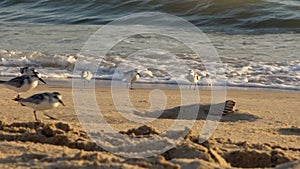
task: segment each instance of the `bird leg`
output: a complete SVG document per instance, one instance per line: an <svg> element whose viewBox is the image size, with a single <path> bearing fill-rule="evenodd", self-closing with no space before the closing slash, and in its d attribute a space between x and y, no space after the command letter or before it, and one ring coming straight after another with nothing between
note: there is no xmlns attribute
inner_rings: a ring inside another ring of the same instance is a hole
<svg viewBox="0 0 300 169"><path fill-rule="evenodd" d="M21 99L20 94L19 94L12 100L19 101Z"/></svg>
<svg viewBox="0 0 300 169"><path fill-rule="evenodd" d="M20 95L19 93L14 99L11 99L15 101L21 101L19 100L23 99ZM17 103L20 104L20 103L21 102Z"/></svg>
<svg viewBox="0 0 300 169"><path fill-rule="evenodd" d="M58 119L45 113L43 114L52 120L58 120Z"/></svg>
<svg viewBox="0 0 300 169"><path fill-rule="evenodd" d="M133 85L134 84L130 83L130 89L133 90Z"/></svg>
<svg viewBox="0 0 300 169"><path fill-rule="evenodd" d="M40 121L37 119L36 112L36 110L33 111L34 115L36 121Z"/></svg>

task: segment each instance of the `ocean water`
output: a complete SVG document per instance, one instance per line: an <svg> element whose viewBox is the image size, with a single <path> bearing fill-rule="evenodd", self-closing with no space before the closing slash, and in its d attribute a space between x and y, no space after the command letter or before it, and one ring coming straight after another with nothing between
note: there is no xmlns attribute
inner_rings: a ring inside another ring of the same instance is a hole
<svg viewBox="0 0 300 169"><path fill-rule="evenodd" d="M222 62L213 64L221 64L224 69L228 86L273 88L300 90L300 0L247 0L243 1L229 0L195 0L181 1L177 0L171 1L150 0L140 1L120 1L114 0L107 2L99 0L70 0L54 1L46 0L36 1L2 0L0 4L0 76L17 76L20 67L27 66L37 67L44 77L53 78L62 78L79 77L78 72L73 72L76 61L83 60L89 65L93 65L94 76L99 79L123 79L125 71L136 68L145 69L152 72L153 78L146 75L139 81L146 83L178 83L189 84L185 78L188 69L178 69L178 62L197 70L201 73L206 72L203 62L188 48L172 38L151 34L141 34L124 39L117 44L104 56L82 54L82 48L91 36L100 28L118 18L139 12L160 12L167 13L181 17L192 23L204 32L215 48ZM218 76L209 76L200 80L199 85L207 85L211 83L218 85L225 84L224 79ZM167 56L179 58L176 63L169 60L161 60ZM171 67L175 67L177 72L175 77L167 72ZM118 33L113 31L108 33L113 37ZM140 50L145 48L146 46L150 50Z"/></svg>

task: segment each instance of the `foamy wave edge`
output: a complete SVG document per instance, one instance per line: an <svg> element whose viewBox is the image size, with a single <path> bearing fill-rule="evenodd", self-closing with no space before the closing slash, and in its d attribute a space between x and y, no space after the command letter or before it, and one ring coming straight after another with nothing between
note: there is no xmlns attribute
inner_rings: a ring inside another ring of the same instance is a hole
<svg viewBox="0 0 300 169"><path fill-rule="evenodd" d="M292 60L294 61L270 62L250 62L249 65L238 67L231 66L228 64L226 68L226 73L227 81L217 79L222 79L217 76L215 79L203 78L198 84L201 86L209 86L211 83L215 86L244 87L247 88L266 88L292 90L300 90L300 60ZM27 53L21 51L11 50L0 50L0 76L7 76L11 77L20 75L19 70L20 67L29 66L37 68L44 78L68 79L71 78L80 78L80 72L73 72L74 66L79 57L84 57L86 63L100 63L100 60L98 60L93 57L88 57L77 54L62 54L48 55L44 53L37 52ZM96 67L93 73L96 80L118 80L123 81L125 75L120 72L115 72L115 63L110 63L106 62L103 67ZM137 83L176 84L190 85L189 84L185 77L187 72L183 71L182 75L175 77L164 77L160 74L154 75L154 78L145 77L140 79ZM163 69L161 66L156 69ZM119 62L123 60L120 57Z"/></svg>

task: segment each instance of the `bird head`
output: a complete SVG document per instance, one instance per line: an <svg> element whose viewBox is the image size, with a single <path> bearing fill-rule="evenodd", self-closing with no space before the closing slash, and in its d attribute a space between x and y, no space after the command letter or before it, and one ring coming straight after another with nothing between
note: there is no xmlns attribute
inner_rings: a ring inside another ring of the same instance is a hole
<svg viewBox="0 0 300 169"><path fill-rule="evenodd" d="M189 74L194 74L195 73L194 69L190 69L189 72Z"/></svg>
<svg viewBox="0 0 300 169"><path fill-rule="evenodd" d="M24 68L20 68L20 73L23 75L30 75L28 76L33 75L38 72L37 71L35 68L23 67Z"/></svg>
<svg viewBox="0 0 300 169"><path fill-rule="evenodd" d="M85 70L84 69L81 73L82 78L84 78L88 77L89 73L89 71Z"/></svg>
<svg viewBox="0 0 300 169"><path fill-rule="evenodd" d="M33 71L32 69L32 73L31 77L36 78L42 82L42 83L47 84L41 77L41 74L36 71L37 70Z"/></svg>
<svg viewBox="0 0 300 169"><path fill-rule="evenodd" d="M138 69L134 69L134 71L136 74L137 75L140 77L141 77L140 70Z"/></svg>
<svg viewBox="0 0 300 169"><path fill-rule="evenodd" d="M27 67L22 67L24 68L20 68L20 72L21 74L25 74L25 72L27 72L29 68Z"/></svg>
<svg viewBox="0 0 300 169"><path fill-rule="evenodd" d="M62 104L64 107L65 105L62 100L62 95L58 92L54 92L51 94L55 95L53 97L58 100L58 102Z"/></svg>

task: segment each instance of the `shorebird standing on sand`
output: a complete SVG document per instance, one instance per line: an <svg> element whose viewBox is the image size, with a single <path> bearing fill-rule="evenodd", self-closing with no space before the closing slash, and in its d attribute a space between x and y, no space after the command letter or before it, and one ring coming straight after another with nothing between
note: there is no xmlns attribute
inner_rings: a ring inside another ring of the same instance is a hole
<svg viewBox="0 0 300 169"><path fill-rule="evenodd" d="M190 80L188 81L192 83L191 85L190 83L190 90L193 83L194 84L194 91L196 87L198 82L201 78L196 72L195 74L195 72L192 68L190 71L189 69L189 72L187 76L186 75L187 80Z"/></svg>
<svg viewBox="0 0 300 169"><path fill-rule="evenodd" d="M33 72L33 74L31 75L25 75L17 77L14 78L7 81L4 81L0 80L0 84L4 85L7 88L13 90L18 93L17 97L15 98L19 99L20 97L20 93L23 93L35 88L36 86L37 88L38 82L39 80L45 84L47 83L42 79L40 78L40 74L37 72Z"/></svg>
<svg viewBox="0 0 300 169"><path fill-rule="evenodd" d="M33 73L37 73L37 70L34 68L26 67L22 67L24 68L20 68L20 73L23 75L30 75L28 76L35 74Z"/></svg>
<svg viewBox="0 0 300 169"><path fill-rule="evenodd" d="M88 81L88 82L92 79L92 75L93 76L91 72L87 70L83 70L81 73L81 78L84 79L84 87L86 85L86 81Z"/></svg>
<svg viewBox="0 0 300 169"><path fill-rule="evenodd" d="M41 78L41 74L37 71L38 70L32 67L22 67L24 68L20 68L20 73L23 75L28 75L29 76L36 75L40 78Z"/></svg>
<svg viewBox="0 0 300 169"><path fill-rule="evenodd" d="M129 71L125 73L125 78L129 85L128 84L128 88L130 85L130 89L133 89L133 85L132 84L138 80L141 76L141 75L138 70L139 69L135 69L130 71Z"/></svg>
<svg viewBox="0 0 300 169"><path fill-rule="evenodd" d="M59 104L65 105L62 101L62 96L57 92L51 92L53 93L45 92L47 93L42 93L33 95L27 98L17 99L14 100L18 101L22 106L26 106L31 108L35 110L33 112L34 114L35 120L38 121L36 114L36 111L39 110L46 110L58 107ZM45 115L47 116L51 118L52 119L56 119L46 114Z"/></svg>

